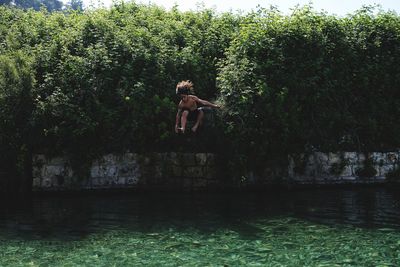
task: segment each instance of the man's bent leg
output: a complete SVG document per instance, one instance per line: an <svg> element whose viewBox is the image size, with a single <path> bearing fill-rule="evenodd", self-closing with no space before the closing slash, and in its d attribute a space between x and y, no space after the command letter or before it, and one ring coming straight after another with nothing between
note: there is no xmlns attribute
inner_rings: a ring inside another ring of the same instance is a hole
<svg viewBox="0 0 400 267"><path fill-rule="evenodd" d="M195 124L192 128L192 131L195 132L196 132L198 128L202 123L204 115L204 114L203 110L199 110L198 113L197 120Z"/></svg>
<svg viewBox="0 0 400 267"><path fill-rule="evenodd" d="M187 117L189 113L190 112L186 110L182 112L181 119L181 126L180 130L182 131L183 134L185 132L187 120Z"/></svg>

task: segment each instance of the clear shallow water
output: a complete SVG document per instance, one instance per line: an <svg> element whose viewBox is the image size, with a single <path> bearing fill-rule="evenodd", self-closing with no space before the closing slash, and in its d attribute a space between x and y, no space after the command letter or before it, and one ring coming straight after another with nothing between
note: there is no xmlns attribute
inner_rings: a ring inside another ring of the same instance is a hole
<svg viewBox="0 0 400 267"><path fill-rule="evenodd" d="M35 198L31 201L12 206L5 203L0 208L0 266L196 266L384 266L400 266L400 191L377 189L347 190L342 189L268 192L263 194L207 194L187 195L163 194L126 194L118 196L109 195L86 197L47 197Z"/></svg>

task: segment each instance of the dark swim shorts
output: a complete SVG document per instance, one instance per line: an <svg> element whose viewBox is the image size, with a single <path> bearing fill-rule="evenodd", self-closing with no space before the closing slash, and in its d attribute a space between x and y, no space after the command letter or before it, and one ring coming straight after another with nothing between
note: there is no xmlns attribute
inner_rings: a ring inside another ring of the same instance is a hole
<svg viewBox="0 0 400 267"><path fill-rule="evenodd" d="M199 111L200 110L196 109L192 111L190 109L184 108L183 107L182 112L186 110L189 111L187 118L188 121L196 121L199 113Z"/></svg>

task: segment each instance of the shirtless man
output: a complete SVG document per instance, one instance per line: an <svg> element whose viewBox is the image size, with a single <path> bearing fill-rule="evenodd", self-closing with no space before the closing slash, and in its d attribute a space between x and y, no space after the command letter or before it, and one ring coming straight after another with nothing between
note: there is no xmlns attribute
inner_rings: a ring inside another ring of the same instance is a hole
<svg viewBox="0 0 400 267"><path fill-rule="evenodd" d="M194 95L190 95L191 92L193 92L193 83L190 81L182 81L177 84L176 89L176 93L181 99L178 106L178 111L176 117L175 130L176 134L180 132L185 133L186 126L187 120L196 121L192 129L193 132L196 132L198 128L201 124L204 116L204 111L197 107L197 103L214 108L219 108L219 106L217 105L201 99ZM180 127L179 127L179 119L180 121Z"/></svg>

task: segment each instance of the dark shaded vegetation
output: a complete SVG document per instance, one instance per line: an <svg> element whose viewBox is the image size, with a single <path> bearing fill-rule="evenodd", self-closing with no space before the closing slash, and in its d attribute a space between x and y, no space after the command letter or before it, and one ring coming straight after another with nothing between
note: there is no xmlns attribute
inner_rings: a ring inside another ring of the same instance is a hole
<svg viewBox="0 0 400 267"><path fill-rule="evenodd" d="M398 167L397 167L393 169L387 173L386 178L387 179L389 183L395 183L399 184L400 182L400 168Z"/></svg>
<svg viewBox="0 0 400 267"><path fill-rule="evenodd" d="M365 8L350 16L343 18L316 13L306 7L293 13L293 16L283 16L275 11L268 10L246 17L239 35L232 43L228 51L228 58L223 63L219 77L221 94L226 104L228 131L236 138L243 141L243 149L250 149L249 142L260 154L278 150L301 151L308 147L322 151L350 150L355 151L382 150L396 148L399 144L399 128L395 122L400 118L400 113L398 108L399 94L400 65L397 61L400 43L399 18L395 13L379 13L374 17L371 9Z"/></svg>

